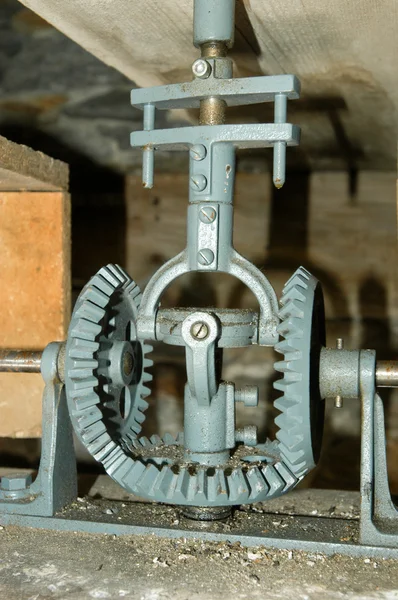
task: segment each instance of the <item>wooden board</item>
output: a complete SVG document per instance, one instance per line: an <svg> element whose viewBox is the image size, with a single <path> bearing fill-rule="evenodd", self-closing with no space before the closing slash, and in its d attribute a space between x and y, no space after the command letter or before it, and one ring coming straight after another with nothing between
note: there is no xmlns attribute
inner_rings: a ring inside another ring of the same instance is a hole
<svg viewBox="0 0 398 600"><path fill-rule="evenodd" d="M0 191L32 191L67 190L68 186L69 172L68 167L65 163L51 158L41 152L35 151L28 147L12 142L1 136L0 137Z"/></svg>
<svg viewBox="0 0 398 600"><path fill-rule="evenodd" d="M43 348L51 341L65 339L70 316L70 198L67 192L0 192L0 347L23 348ZM41 374L0 374L0 437L38 437L41 431L41 400L43 385Z"/></svg>

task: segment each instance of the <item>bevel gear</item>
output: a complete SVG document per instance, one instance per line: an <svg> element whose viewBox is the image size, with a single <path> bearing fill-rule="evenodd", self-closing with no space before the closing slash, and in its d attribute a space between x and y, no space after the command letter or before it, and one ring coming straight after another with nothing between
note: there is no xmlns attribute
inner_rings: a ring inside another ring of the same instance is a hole
<svg viewBox="0 0 398 600"><path fill-rule="evenodd" d="M325 404L319 393L319 365L321 348L325 345L325 320L323 294L320 282L301 266L293 275L286 284L280 301L281 307L279 315L281 321L278 327L278 331L284 339L275 346L275 350L283 354L285 359L275 364L275 369L283 373L283 378L273 384L275 388L283 392L282 396L273 405L282 413L274 420L280 429L276 435L279 442L279 450L282 458L291 471L300 479L314 467L319 460L323 431Z"/></svg>
<svg viewBox="0 0 398 600"><path fill-rule="evenodd" d="M65 370L65 381L68 404L72 422L78 436L95 459L101 462L118 446L128 446L138 435L145 417L144 413L148 405L144 399L151 392L147 385L152 377L147 371L153 362L145 356L153 349L149 345L141 343L136 337L136 320L141 297L139 287L119 266L111 264L100 269L83 289L77 301L70 324L66 349Z"/></svg>

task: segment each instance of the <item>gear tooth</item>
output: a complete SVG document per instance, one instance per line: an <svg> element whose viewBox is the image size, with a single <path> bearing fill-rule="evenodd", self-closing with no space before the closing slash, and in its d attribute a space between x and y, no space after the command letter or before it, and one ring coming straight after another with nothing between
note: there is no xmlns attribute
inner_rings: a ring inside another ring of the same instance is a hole
<svg viewBox="0 0 398 600"><path fill-rule="evenodd" d="M191 500L195 497L196 480L196 476L189 473L187 469L182 468L178 474L175 485L175 492L182 495L185 500Z"/></svg>
<svg viewBox="0 0 398 600"><path fill-rule="evenodd" d="M158 446L163 445L163 442L160 436L156 434L153 434L150 438L151 444L154 446Z"/></svg>
<svg viewBox="0 0 398 600"><path fill-rule="evenodd" d="M109 301L109 295L105 293L100 289L93 285L90 285L86 290L84 294L85 298L92 303L101 308L104 309L107 305Z"/></svg>
<svg viewBox="0 0 398 600"><path fill-rule="evenodd" d="M163 437L163 441L165 445L175 445L176 441L174 437L169 433L165 433Z"/></svg>
<svg viewBox="0 0 398 600"><path fill-rule="evenodd" d="M288 341L284 339L283 340L277 343L274 347L274 348L278 353L283 354L284 354L291 351L291 347Z"/></svg>
<svg viewBox="0 0 398 600"><path fill-rule="evenodd" d="M123 285L130 281L130 277L119 265L110 263L100 271L103 276L109 280L113 279L115 282L115 288L119 287L121 283Z"/></svg>
<svg viewBox="0 0 398 600"><path fill-rule="evenodd" d="M284 302L279 314L280 319L285 319L291 317L299 318L303 318L304 314L302 308L296 300L297 299L289 298Z"/></svg>
<svg viewBox="0 0 398 600"><path fill-rule="evenodd" d="M285 370L283 378L274 382L273 383L273 387L278 390L290 395L294 399L297 404L301 399L301 395L294 392L293 388L294 384L301 380L301 374L294 371L290 372Z"/></svg>
<svg viewBox="0 0 398 600"><path fill-rule="evenodd" d="M173 472L169 466L164 465L160 472L160 476L157 482L157 488L163 495L167 499L171 497L175 488L176 483L177 479L177 475Z"/></svg>
<svg viewBox="0 0 398 600"><path fill-rule="evenodd" d="M114 286L109 282L107 278L103 277L100 270L100 272L96 274L88 284L93 286L102 292L108 299L112 296L116 288L115 289L116 281ZM86 289L84 288L82 296Z"/></svg>
<svg viewBox="0 0 398 600"><path fill-rule="evenodd" d="M285 487L286 483L277 471L273 465L268 464L260 468L266 481L269 487L269 492L268 497L280 495Z"/></svg>
<svg viewBox="0 0 398 600"><path fill-rule="evenodd" d="M282 431L283 429L283 435L284 437L290 435L291 431L295 428L295 424L294 420L290 418L290 416L286 413L280 413L275 419L275 423ZM277 438L279 433L278 431Z"/></svg>
<svg viewBox="0 0 398 600"><path fill-rule="evenodd" d="M73 338L71 344L69 355L72 359L89 360L93 358L99 347L99 343L86 340L82 340L78 338Z"/></svg>
<svg viewBox="0 0 398 600"><path fill-rule="evenodd" d="M250 495L250 500L253 502L259 495L264 493L264 491L268 492L269 487L261 471L257 466L248 470L246 474L247 479L249 483L251 492Z"/></svg>
<svg viewBox="0 0 398 600"><path fill-rule="evenodd" d="M296 401L292 399L290 399L285 395L283 395L283 396L274 401L274 407L283 412L296 405Z"/></svg>
<svg viewBox="0 0 398 600"><path fill-rule="evenodd" d="M138 401L138 408L141 413L144 413L149 406L148 402L146 402L143 398L139 398Z"/></svg>
<svg viewBox="0 0 398 600"><path fill-rule="evenodd" d="M184 434L183 432L179 432L176 437L176 441L178 445L183 445L184 443Z"/></svg>
<svg viewBox="0 0 398 600"><path fill-rule="evenodd" d="M141 292L139 287L135 281L134 280L130 280L126 286L125 289L127 294L134 300L136 305L139 306L139 305L141 301Z"/></svg>
<svg viewBox="0 0 398 600"><path fill-rule="evenodd" d="M152 367L154 363L153 360L146 358L144 358L143 363L145 369L150 368Z"/></svg>
<svg viewBox="0 0 398 600"><path fill-rule="evenodd" d="M143 345L143 351L145 355L153 352L153 348L154 349L152 345L146 342Z"/></svg>
<svg viewBox="0 0 398 600"><path fill-rule="evenodd" d="M68 333L73 337L95 342L97 337L101 331L101 326L88 320L83 318L79 318L75 323L72 331Z"/></svg>
<svg viewBox="0 0 398 600"><path fill-rule="evenodd" d="M284 444L280 444L280 452L285 462L296 476L299 477L299 473L307 468L303 450L292 451Z"/></svg>
<svg viewBox="0 0 398 600"><path fill-rule="evenodd" d="M227 476L228 485L229 489L229 499L234 502L239 503L240 498L245 496L250 495L249 483L246 479L241 469L239 468L233 470L231 474Z"/></svg>
<svg viewBox="0 0 398 600"><path fill-rule="evenodd" d="M143 437L140 437L138 441L139 441L142 447L152 448L152 445L150 441L146 436L141 436Z"/></svg>
<svg viewBox="0 0 398 600"><path fill-rule="evenodd" d="M120 446L115 446L115 448L107 455L103 457L103 463L106 471L110 476L114 476L116 470L120 471L119 472L119 476L121 475L120 470L129 463L129 460L124 453Z"/></svg>
<svg viewBox="0 0 398 600"><path fill-rule="evenodd" d="M141 395L143 398L148 397L151 393L151 389L148 387L144 385L142 385L141 391Z"/></svg>
<svg viewBox="0 0 398 600"><path fill-rule="evenodd" d="M294 361L288 360L282 360L284 361L279 361L276 363L274 365L275 370L282 373L286 374L291 373L296 373L296 371Z"/></svg>
<svg viewBox="0 0 398 600"><path fill-rule="evenodd" d="M142 491L145 495L150 497L154 495L154 491L156 486L157 479L160 473L157 467L151 463L145 464L145 468L138 478L135 483L135 488Z"/></svg>
<svg viewBox="0 0 398 600"><path fill-rule="evenodd" d="M302 328L302 324L299 319L290 318L282 322L277 326L277 332L285 338L285 341L289 342L289 338L296 339L302 339L304 332Z"/></svg>
<svg viewBox="0 0 398 600"><path fill-rule="evenodd" d="M86 301L82 303L76 311L75 316L81 318L86 319L94 323L99 323L103 319L106 311L89 300L87 298Z"/></svg>
<svg viewBox="0 0 398 600"><path fill-rule="evenodd" d="M289 490L298 483L298 479L291 471L287 466L287 465L282 462L277 462L274 467L280 476L281 476L285 483L285 487L282 493Z"/></svg>
<svg viewBox="0 0 398 600"><path fill-rule="evenodd" d="M146 383L152 382L153 378L152 374L149 373L144 371L142 377L142 381ZM150 390L148 387L149 392L150 394Z"/></svg>

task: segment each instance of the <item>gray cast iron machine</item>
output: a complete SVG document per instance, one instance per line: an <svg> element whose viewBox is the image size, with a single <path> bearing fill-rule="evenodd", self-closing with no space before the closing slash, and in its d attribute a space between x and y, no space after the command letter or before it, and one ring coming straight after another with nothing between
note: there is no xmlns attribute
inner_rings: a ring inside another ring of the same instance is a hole
<svg viewBox="0 0 398 600"><path fill-rule="evenodd" d="M42 460L37 477L14 475L1 478L0 522L52 528L123 533L144 532L140 526L72 519L63 511L77 498L76 470L71 427L92 456L123 489L144 499L178 506L189 520L216 521L229 517L232 507L275 498L290 491L316 466L320 454L326 397L334 397L339 407L343 399L359 399L362 404L361 513L358 539L352 543L330 540L273 539L262 536L229 535L231 539L289 548L298 547L345 553L382 552L398 556L398 518L388 488L382 403L376 386L398 386L398 363L377 362L373 350L344 350L340 341L335 349L325 348L325 318L321 283L304 268L299 268L286 284L279 301L266 275L233 248L233 203L236 148L274 148L273 181L278 188L284 184L286 147L299 144L300 128L286 122L287 101L299 99L300 83L294 75L269 76L234 79L228 49L233 46L235 0L194 0L194 43L202 55L192 64L193 81L131 91L132 105L143 110L143 130L131 134L131 146L143 149L143 186L152 188L155 150L185 150L189 152L189 196L186 249L155 272L143 292L122 268L111 264L104 267L85 285L74 308L66 343L53 342L41 353L2 351L0 365L3 371L41 370L44 379ZM252 385L240 389L221 379L220 357L223 349L252 345L271 346L282 356L274 368L283 375L274 385L281 393L274 406L278 409L276 440L258 443L256 426L236 429L235 408L238 402L250 407L258 405L258 388ZM150 393L151 341L185 347L187 379L184 396L184 430L177 436L140 436ZM165 289L180 276L191 271L228 273L242 281L258 300L259 310L161 308L160 301ZM228 106L274 102L274 123L231 125L225 123ZM155 130L155 111L167 109L199 109L199 126ZM187 534L182 525L169 530L146 524L146 531L174 537ZM207 530L207 538L219 539L220 532ZM193 535L206 535L199 528Z"/></svg>

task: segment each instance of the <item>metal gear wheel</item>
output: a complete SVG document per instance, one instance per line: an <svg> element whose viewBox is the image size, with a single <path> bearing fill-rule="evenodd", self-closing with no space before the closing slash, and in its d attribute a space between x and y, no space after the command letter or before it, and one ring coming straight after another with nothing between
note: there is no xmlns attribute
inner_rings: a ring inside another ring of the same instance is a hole
<svg viewBox="0 0 398 600"><path fill-rule="evenodd" d="M147 385L153 377L146 371L153 363L146 355L152 350L151 346L142 343L136 339L136 319L141 297L140 290L133 280L118 266L111 264L102 268L86 285L79 296L72 316L66 348L65 383L70 416L77 435L95 459L101 463L111 448L128 445L139 434L148 404L144 399L151 392Z"/></svg>
<svg viewBox="0 0 398 600"><path fill-rule="evenodd" d="M325 320L323 296L321 285L306 269L300 267L285 285L280 303L281 307L279 315L281 320L278 331L284 339L275 346L275 350L285 355L283 360L275 364L275 369L283 374L283 378L273 384L275 388L283 392L282 396L273 405L282 413L274 420L280 429L276 435L279 442L279 450L281 457L294 475L300 479L316 465L319 459L322 441L325 405L319 390L319 365L321 348L325 345Z"/></svg>
<svg viewBox="0 0 398 600"><path fill-rule="evenodd" d="M250 449L244 447L241 458L236 453L227 464L212 468L187 463L184 457L183 433L174 438L170 435L138 438L147 404L143 397L149 393L146 383L151 379L145 369L153 363L145 357L151 348L137 340L135 326L140 297L139 288L120 267L109 265L99 271L82 291L73 314L66 349L66 389L71 419L78 436L95 459L103 464L107 473L127 491L153 500L177 505L206 506L228 506L264 500L279 496L293 488L300 479L280 451L281 442L268 442ZM125 399L121 403L124 388Z"/></svg>

